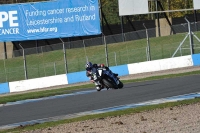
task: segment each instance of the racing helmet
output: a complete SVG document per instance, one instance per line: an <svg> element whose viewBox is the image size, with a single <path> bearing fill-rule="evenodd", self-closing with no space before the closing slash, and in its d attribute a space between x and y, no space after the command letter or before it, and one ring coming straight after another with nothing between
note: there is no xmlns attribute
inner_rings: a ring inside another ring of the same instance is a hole
<svg viewBox="0 0 200 133"><path fill-rule="evenodd" d="M91 70L93 65L92 64L91 62L87 62L85 66L86 70L89 71Z"/></svg>

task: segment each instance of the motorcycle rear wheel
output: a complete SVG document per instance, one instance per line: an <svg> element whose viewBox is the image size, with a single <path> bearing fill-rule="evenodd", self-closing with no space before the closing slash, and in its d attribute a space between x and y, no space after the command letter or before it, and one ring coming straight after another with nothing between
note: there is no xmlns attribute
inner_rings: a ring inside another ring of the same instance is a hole
<svg viewBox="0 0 200 133"><path fill-rule="evenodd" d="M120 80L118 86L119 89L123 88L123 84Z"/></svg>

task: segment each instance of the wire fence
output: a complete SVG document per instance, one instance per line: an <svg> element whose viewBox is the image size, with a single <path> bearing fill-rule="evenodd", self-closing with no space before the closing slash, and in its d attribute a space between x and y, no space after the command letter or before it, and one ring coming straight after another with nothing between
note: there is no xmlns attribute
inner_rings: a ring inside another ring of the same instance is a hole
<svg viewBox="0 0 200 133"><path fill-rule="evenodd" d="M12 58L4 59L0 60L0 82L6 82L22 80L56 75L74 72L82 71L84 70L85 62L88 60L94 63L102 63L107 64L110 66L116 66L126 64L141 62L150 60L154 60L167 58L171 58L174 54L177 49L180 45L182 43L181 47L175 55L175 57L180 56L189 55L191 54L190 47L190 41L188 36L183 43L183 39L188 35L188 28L187 23L184 24L174 25L170 27L168 26L164 27L160 27L161 35L162 36L158 36L158 29L154 28L143 30L108 36L104 36L80 41L59 43L50 46L46 46L31 48L17 50L6 54L12 55ZM200 43L198 39L200 35L200 22L195 23L191 23L191 30L196 37L193 36L194 53L200 53ZM6 55L2 52L2 56Z"/></svg>

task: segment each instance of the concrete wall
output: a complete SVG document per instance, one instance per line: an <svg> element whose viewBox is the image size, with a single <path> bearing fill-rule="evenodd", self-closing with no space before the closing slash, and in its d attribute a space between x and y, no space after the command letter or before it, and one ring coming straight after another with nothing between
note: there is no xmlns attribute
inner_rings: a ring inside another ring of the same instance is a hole
<svg viewBox="0 0 200 133"><path fill-rule="evenodd" d="M193 65L195 66L199 66L200 64L200 54L194 54L193 56L192 54Z"/></svg>
<svg viewBox="0 0 200 133"><path fill-rule="evenodd" d="M35 89L37 89L49 87L63 85L68 84L68 82L66 74L62 74L62 75L51 76L47 77L39 78L24 80L19 81L9 82L9 86L10 92L17 92L30 90Z"/></svg>
<svg viewBox="0 0 200 133"><path fill-rule="evenodd" d="M9 93L10 93L9 85L6 81L6 83L0 83L0 94Z"/></svg>
<svg viewBox="0 0 200 133"><path fill-rule="evenodd" d="M151 61L129 64L128 65L129 74L134 74L147 72L160 71L169 69L173 69L177 68L193 66L193 63L191 55L186 56L179 57L164 59Z"/></svg>

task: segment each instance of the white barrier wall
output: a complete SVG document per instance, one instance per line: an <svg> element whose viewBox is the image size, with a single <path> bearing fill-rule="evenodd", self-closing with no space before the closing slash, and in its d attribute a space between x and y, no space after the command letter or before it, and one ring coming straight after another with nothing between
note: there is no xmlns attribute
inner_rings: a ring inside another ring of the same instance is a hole
<svg viewBox="0 0 200 133"><path fill-rule="evenodd" d="M55 86L64 85L68 84L68 82L66 74L62 74L62 75L51 76L47 77L31 79L18 81L10 82L9 83L10 92L16 92L29 90L43 88Z"/></svg>
<svg viewBox="0 0 200 133"><path fill-rule="evenodd" d="M191 54L187 56L177 57L164 59L158 60L149 61L137 63L129 64L125 67L122 69L128 69L127 72L127 74L133 74L149 72L165 70L170 69L186 67L193 66L193 62ZM35 89L45 88L48 87L64 85L71 83L75 83L74 78L74 77L78 76L78 75L71 73L72 74L68 74L68 76L65 74L53 76L46 77L33 79L17 81L13 82L9 82L9 85L10 93L13 92L25 91ZM68 82L68 77L69 79L70 82ZM76 81L77 83L80 81Z"/></svg>
<svg viewBox="0 0 200 133"><path fill-rule="evenodd" d="M193 66L192 56L190 55L187 56L177 57L164 59L151 61L143 62L138 63L128 64L128 68L129 74L133 74L140 73L156 71L171 69L185 67Z"/></svg>

